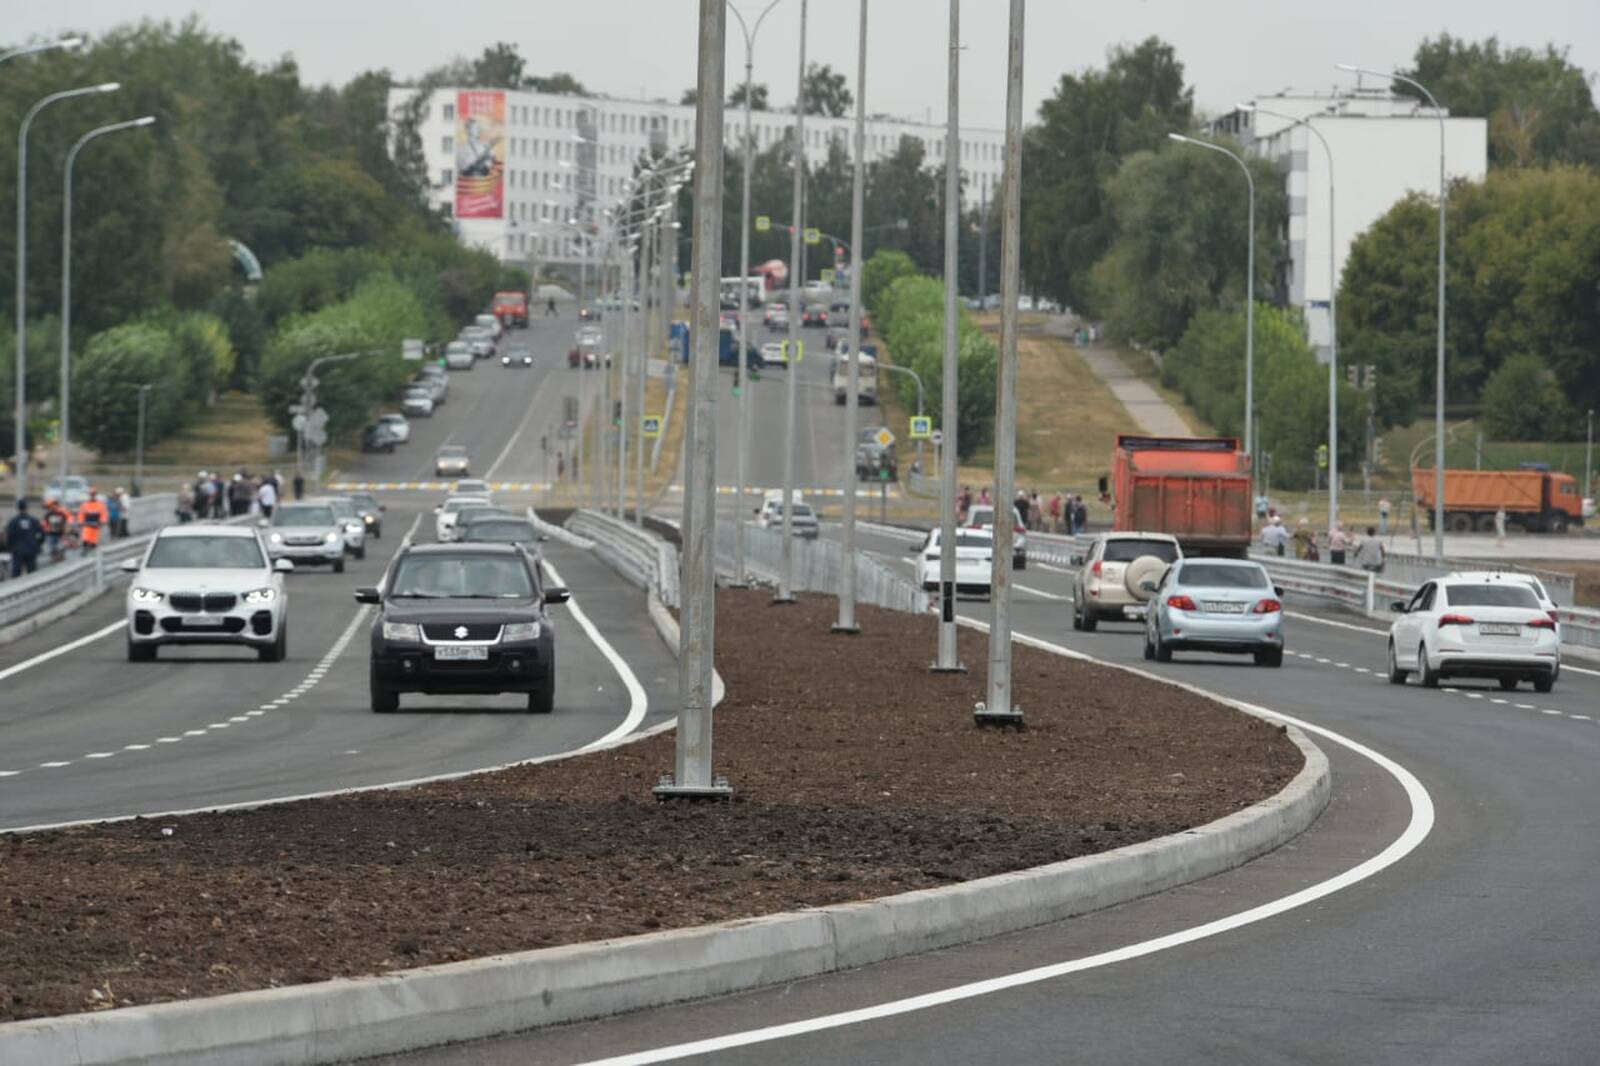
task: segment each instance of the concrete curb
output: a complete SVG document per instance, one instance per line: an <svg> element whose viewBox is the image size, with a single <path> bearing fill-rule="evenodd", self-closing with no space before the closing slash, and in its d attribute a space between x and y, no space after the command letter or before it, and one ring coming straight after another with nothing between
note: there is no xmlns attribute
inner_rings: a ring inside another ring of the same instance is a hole
<svg viewBox="0 0 1600 1066"><path fill-rule="evenodd" d="M1011 932L1117 904L1232 868L1287 842L1311 825L1329 801L1331 781L1327 757L1297 729L1287 733L1304 754L1305 766L1284 790L1263 802L1193 830L1097 855L955 885L868 901L647 935L505 955L369 978L347 979L184 1002L0 1024L0 1061L93 1064L327 1063L503 1034L760 987Z"/></svg>

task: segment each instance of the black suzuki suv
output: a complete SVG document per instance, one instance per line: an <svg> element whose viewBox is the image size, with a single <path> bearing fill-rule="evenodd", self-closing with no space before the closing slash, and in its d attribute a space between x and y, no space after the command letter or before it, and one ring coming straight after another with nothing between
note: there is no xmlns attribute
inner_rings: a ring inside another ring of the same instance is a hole
<svg viewBox="0 0 1600 1066"><path fill-rule="evenodd" d="M553 631L546 607L569 600L566 588L542 585L537 564L518 545L485 543L412 545L404 549L393 562L382 587L357 589L356 601L380 605L371 632L370 694L372 711L382 713L397 711L400 693L459 694L527 693L529 712L550 714L554 705Z"/></svg>

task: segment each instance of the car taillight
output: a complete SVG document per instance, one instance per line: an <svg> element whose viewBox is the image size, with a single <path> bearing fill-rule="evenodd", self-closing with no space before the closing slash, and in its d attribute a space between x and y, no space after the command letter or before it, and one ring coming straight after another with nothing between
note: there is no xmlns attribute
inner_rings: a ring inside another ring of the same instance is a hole
<svg viewBox="0 0 1600 1066"><path fill-rule="evenodd" d="M1196 604L1190 596L1179 594L1169 596L1165 604L1170 608L1187 611L1193 611L1197 610Z"/></svg>
<svg viewBox="0 0 1600 1066"><path fill-rule="evenodd" d="M1282 610L1282 605L1278 600L1271 598L1266 598L1259 601L1254 607L1252 613L1261 614L1265 614L1279 612Z"/></svg>
<svg viewBox="0 0 1600 1066"><path fill-rule="evenodd" d="M1101 576L1102 570L1102 562L1097 560L1092 565L1090 569L1091 575L1097 578Z"/></svg>
<svg viewBox="0 0 1600 1066"><path fill-rule="evenodd" d="M1526 623L1528 627L1533 628L1555 630L1557 622L1552 618L1543 617L1539 617L1531 620Z"/></svg>
<svg viewBox="0 0 1600 1066"><path fill-rule="evenodd" d="M1448 625L1471 625L1475 624L1474 619L1468 616L1457 614L1447 614L1440 617L1437 624L1441 628Z"/></svg>

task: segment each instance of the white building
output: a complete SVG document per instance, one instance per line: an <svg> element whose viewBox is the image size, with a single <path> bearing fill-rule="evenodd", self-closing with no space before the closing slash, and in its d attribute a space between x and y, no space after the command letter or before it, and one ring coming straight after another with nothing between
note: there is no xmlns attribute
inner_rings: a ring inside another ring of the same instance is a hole
<svg viewBox="0 0 1600 1066"><path fill-rule="evenodd" d="M1330 342L1329 299L1333 280L1341 277L1352 242L1408 193L1418 191L1437 198L1439 184L1440 132L1438 113L1410 98L1394 97L1386 90L1361 90L1342 96L1288 94L1255 98L1251 104L1291 118L1242 110L1231 111L1213 123L1213 131L1235 136L1248 151L1279 162L1285 172L1288 203L1289 302L1305 310L1310 342L1325 363ZM1482 181L1487 170L1487 127L1484 118L1444 118L1445 167L1448 178ZM1334 229L1329 234L1330 195L1328 157L1319 141L1297 119L1303 119L1326 139L1333 159ZM1329 263L1330 239L1333 246L1332 278Z"/></svg>
<svg viewBox="0 0 1600 1066"><path fill-rule="evenodd" d="M694 139L695 108L656 100L548 94L505 90L504 204L499 218L457 218L459 239L511 261L576 265L583 249L564 224L576 221L591 202L606 207L624 196L636 159L650 151L690 150ZM454 214L458 144L457 101L461 88L438 88L426 106L419 131L429 172L429 205ZM996 200L1003 161L1004 130L970 128L961 130L961 162L969 201ZM892 155L904 135L922 141L929 165L940 166L944 158L944 126L879 117L866 120L868 161ZM839 137L847 150L854 120L807 115L804 124L807 158L813 166L825 161L831 141ZM759 151L787 138L794 117L791 112L753 111L752 133ZM727 109L724 137L735 150L743 138L743 109ZM416 90L399 86L389 93L390 114L411 99Z"/></svg>

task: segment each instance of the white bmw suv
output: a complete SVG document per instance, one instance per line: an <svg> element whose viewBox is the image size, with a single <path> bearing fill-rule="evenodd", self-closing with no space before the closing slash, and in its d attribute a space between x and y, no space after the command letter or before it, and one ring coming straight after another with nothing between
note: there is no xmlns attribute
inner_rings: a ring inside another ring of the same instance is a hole
<svg viewBox="0 0 1600 1066"><path fill-rule="evenodd" d="M254 528L198 523L167 527L158 533L142 558L126 560L121 567L134 574L126 597L128 661L154 660L160 646L168 644L239 644L255 648L263 661L280 661L285 657L287 604L282 574L295 568L288 559L271 559Z"/></svg>

